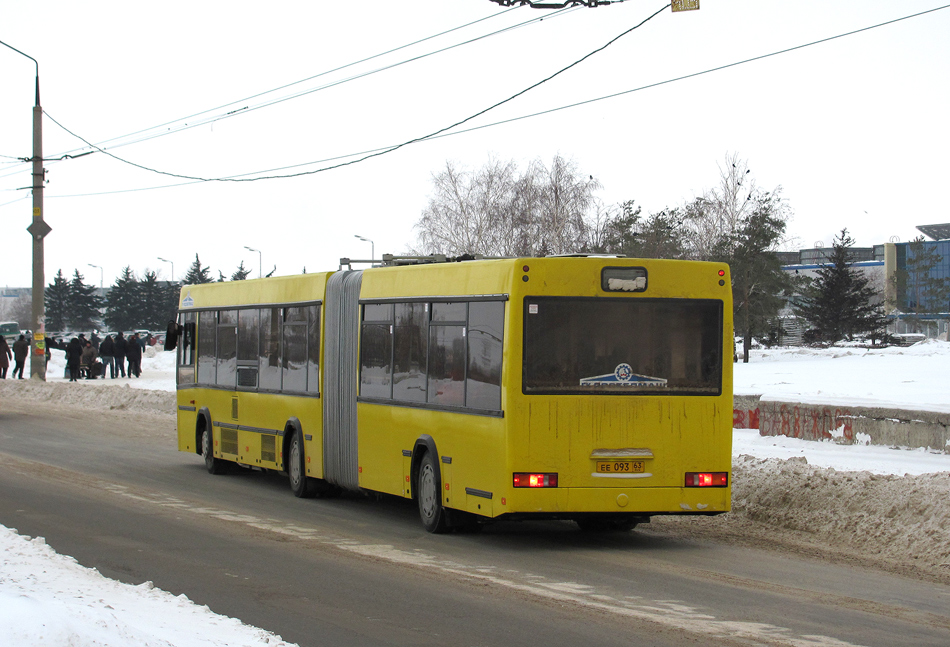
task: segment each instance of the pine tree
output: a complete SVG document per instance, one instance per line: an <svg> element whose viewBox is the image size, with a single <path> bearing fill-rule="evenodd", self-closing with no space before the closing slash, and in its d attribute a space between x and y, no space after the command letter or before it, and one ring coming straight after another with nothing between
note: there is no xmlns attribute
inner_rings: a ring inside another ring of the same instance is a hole
<svg viewBox="0 0 950 647"><path fill-rule="evenodd" d="M737 233L729 238L725 246L729 251L720 259L730 263L733 293L734 318L737 332L741 332L743 339L743 361L748 362L753 336L766 337L773 333L779 312L794 289L794 280L782 269L780 259L772 252L784 236L787 223L782 212L782 201L774 194L762 193L752 198L756 201L752 213L740 217Z"/></svg>
<svg viewBox="0 0 950 647"><path fill-rule="evenodd" d="M667 209L642 217L642 211L640 206L630 200L621 203L619 212L612 216L608 215L601 226L593 222L589 229L589 233L599 233L599 242L588 245L587 251L595 253L611 253L640 258L679 258L684 255L683 220L678 209Z"/></svg>
<svg viewBox="0 0 950 647"><path fill-rule="evenodd" d="M213 278L211 276L209 267L202 267L197 252L194 263L190 267L185 277L182 282L185 285L193 285L213 282Z"/></svg>
<svg viewBox="0 0 950 647"><path fill-rule="evenodd" d="M85 284L83 276L75 269L74 276L69 285L70 291L70 314L68 321L70 326L82 331L95 329L100 326L101 316L100 309L102 305L102 300L96 293L95 286Z"/></svg>
<svg viewBox="0 0 950 647"><path fill-rule="evenodd" d="M138 285L138 297L141 301L142 307L139 322L136 327L152 330L159 330L164 329L168 320L174 318L177 301L169 312L168 289L157 280L157 274L153 272L146 272L144 278Z"/></svg>
<svg viewBox="0 0 950 647"><path fill-rule="evenodd" d="M130 267L126 266L115 282L106 299L106 305L105 322L110 329L118 331L127 331L137 328L142 306L139 290L139 284Z"/></svg>
<svg viewBox="0 0 950 647"><path fill-rule="evenodd" d="M62 332L66 330L68 318L70 311L70 290L68 282L60 269L54 278L53 282L44 290L45 310L45 328L50 331Z"/></svg>
<svg viewBox="0 0 950 647"><path fill-rule="evenodd" d="M181 284L176 282L168 282L164 287L163 294L164 304L162 311L166 317L159 329L160 330L166 329L168 321L173 321L177 318L177 314L180 298L181 288Z"/></svg>
<svg viewBox="0 0 950 647"><path fill-rule="evenodd" d="M251 271L250 269L244 267L242 259L239 266L230 278L231 281L246 280Z"/></svg>
<svg viewBox="0 0 950 647"><path fill-rule="evenodd" d="M852 266L850 248L854 242L845 228L835 240L829 263L822 265L814 282L807 289L796 311L812 326L811 337L816 341L832 344L845 339L851 340L857 335L882 336L886 320L880 304L879 292L869 285L869 280L857 269Z"/></svg>

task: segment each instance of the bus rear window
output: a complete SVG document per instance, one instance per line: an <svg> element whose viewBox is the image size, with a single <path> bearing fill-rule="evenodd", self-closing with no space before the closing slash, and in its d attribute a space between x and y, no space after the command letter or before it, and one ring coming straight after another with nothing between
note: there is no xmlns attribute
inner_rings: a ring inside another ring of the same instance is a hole
<svg viewBox="0 0 950 647"><path fill-rule="evenodd" d="M544 298L530 297L525 299L523 390L526 394L675 394L720 395L722 386L722 302L717 300L614 298Z"/></svg>

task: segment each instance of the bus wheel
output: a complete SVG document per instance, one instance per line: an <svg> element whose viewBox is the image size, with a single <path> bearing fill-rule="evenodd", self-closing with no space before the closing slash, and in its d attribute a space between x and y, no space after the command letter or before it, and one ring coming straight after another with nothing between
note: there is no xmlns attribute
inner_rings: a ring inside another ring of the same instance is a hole
<svg viewBox="0 0 950 647"><path fill-rule="evenodd" d="M450 530L447 513L441 503L440 478L437 464L431 452L427 452L423 457L419 470L417 485L417 497L420 515L423 525L428 532L435 533L443 533Z"/></svg>
<svg viewBox="0 0 950 647"><path fill-rule="evenodd" d="M316 490L312 484L310 479L306 476L305 455L302 434L301 430L295 430L290 442L288 472L290 479L291 489L296 497L305 498L309 498L315 496Z"/></svg>
<svg viewBox="0 0 950 647"><path fill-rule="evenodd" d="M223 474L227 469L228 465L226 461L214 457L212 443L212 432L208 429L203 429L201 437L202 456L204 459L207 470L210 474Z"/></svg>

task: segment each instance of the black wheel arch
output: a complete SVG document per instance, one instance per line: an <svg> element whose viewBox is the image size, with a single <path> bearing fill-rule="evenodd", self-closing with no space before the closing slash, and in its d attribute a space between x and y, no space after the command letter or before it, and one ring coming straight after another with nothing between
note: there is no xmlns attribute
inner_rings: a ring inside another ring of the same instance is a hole
<svg viewBox="0 0 950 647"><path fill-rule="evenodd" d="M196 454L201 455L202 453L202 448L201 437L203 432L207 430L213 434L213 429L211 415L209 409L206 407L201 407L197 413L195 435L195 440Z"/></svg>
<svg viewBox="0 0 950 647"><path fill-rule="evenodd" d="M297 432L303 434L303 426L298 417L294 416L288 419L285 424L281 445L281 451L283 470L287 472L287 467L289 459L290 444L293 437Z"/></svg>
<svg viewBox="0 0 950 647"><path fill-rule="evenodd" d="M430 453L435 457L436 463L439 468L436 475L437 479L437 489L441 492L442 485L441 480L441 460L436 445L435 440L429 434L423 434L416 440L412 451L412 455L410 471L410 478L411 496L412 500L416 500L418 496L417 489L417 485L420 467L424 454Z"/></svg>

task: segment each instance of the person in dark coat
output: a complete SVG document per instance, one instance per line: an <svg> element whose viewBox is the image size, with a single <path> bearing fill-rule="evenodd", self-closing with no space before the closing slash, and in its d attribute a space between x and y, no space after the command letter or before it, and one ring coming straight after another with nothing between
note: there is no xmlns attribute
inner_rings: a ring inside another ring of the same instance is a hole
<svg viewBox="0 0 950 647"><path fill-rule="evenodd" d="M98 357L98 353L90 341L87 341L84 346L82 354L81 365L86 367L86 379L96 379L95 367Z"/></svg>
<svg viewBox="0 0 950 647"><path fill-rule="evenodd" d="M129 364L128 368L130 378L133 374L136 378L140 377L141 371L142 348L139 342L139 336L136 332L128 341L126 352Z"/></svg>
<svg viewBox="0 0 950 647"><path fill-rule="evenodd" d="M79 372L83 349L82 345L78 338L73 338L67 346L66 353L66 366L70 376L69 382L77 381L79 376Z"/></svg>
<svg viewBox="0 0 950 647"><path fill-rule="evenodd" d="M115 352L114 341L111 335L107 335L101 342L99 348L99 358L103 365L103 379L105 379L107 369L111 379L116 378L116 369L114 359Z"/></svg>
<svg viewBox="0 0 950 647"><path fill-rule="evenodd" d="M12 358L12 352L6 341L6 338L0 335L0 379L6 379L7 372Z"/></svg>
<svg viewBox="0 0 950 647"><path fill-rule="evenodd" d="M21 334L16 342L14 342L13 351L15 363L15 367L12 376L18 379L23 379L23 373L26 357L29 355L30 345L25 336Z"/></svg>
<svg viewBox="0 0 950 647"><path fill-rule="evenodd" d="M128 345L128 340L124 337L121 331L117 333L114 343L114 354L116 366L116 372L121 373L121 377L126 377L125 364Z"/></svg>

